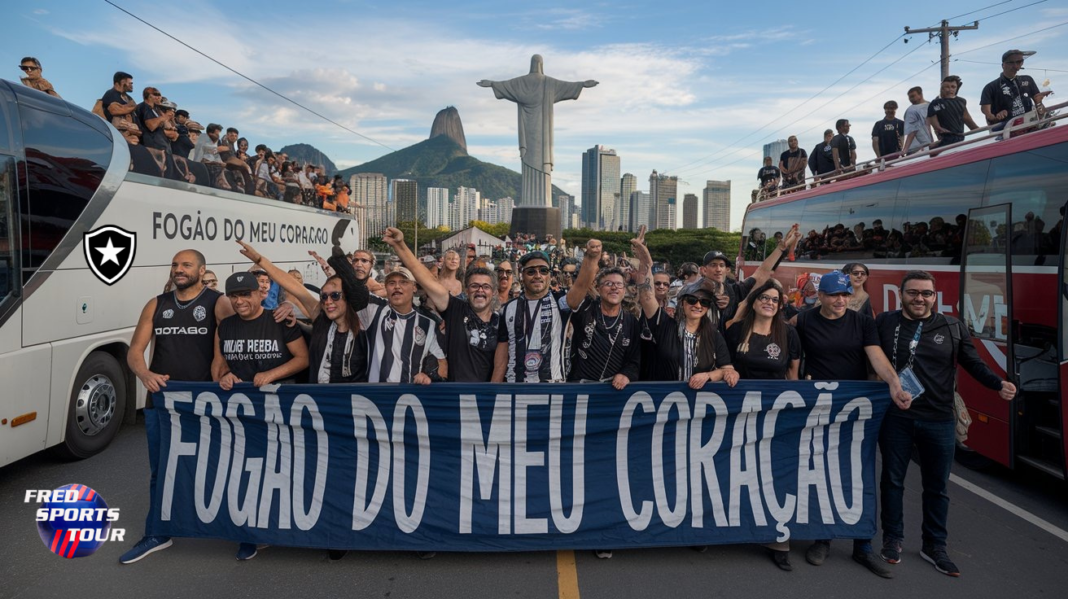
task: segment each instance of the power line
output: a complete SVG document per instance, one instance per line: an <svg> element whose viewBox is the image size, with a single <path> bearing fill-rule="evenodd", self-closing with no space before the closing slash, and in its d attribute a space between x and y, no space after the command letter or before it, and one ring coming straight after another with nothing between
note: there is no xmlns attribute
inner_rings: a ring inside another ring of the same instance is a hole
<svg viewBox="0 0 1068 599"><path fill-rule="evenodd" d="M1026 66L1027 70L1034 71L1052 72L1059 73L1068 73L1066 70L1048 69L1036 66ZM974 61L962 59L954 59L954 62L961 62L975 64L998 66L1002 66L1001 63L997 63L981 61Z"/></svg>
<svg viewBox="0 0 1068 599"><path fill-rule="evenodd" d="M1010 3L1014 0L1006 0L978 9L952 17L951 17L946 20L953 20L967 16L998 6ZM937 22L936 24L931 25L931 27L937 26Z"/></svg>
<svg viewBox="0 0 1068 599"><path fill-rule="evenodd" d="M1038 1L1022 6L991 15L984 17L980 18L979 21L984 21L1013 12L1039 4L1047 2L1049 0L1038 0Z"/></svg>
<svg viewBox="0 0 1068 599"><path fill-rule="evenodd" d="M149 27L233 73L276 96L344 130L392 151L396 151L389 146L370 137L343 125L324 115L300 103L227 65L169 33L152 24L131 12L119 6L110 0L103 0L108 4Z"/></svg>
<svg viewBox="0 0 1068 599"><path fill-rule="evenodd" d="M1068 24L1068 20L1058 24L1017 36L968 50L952 54L955 56L966 54L998 45L1011 41L1026 37L1030 37L1038 33L1054 29Z"/></svg>

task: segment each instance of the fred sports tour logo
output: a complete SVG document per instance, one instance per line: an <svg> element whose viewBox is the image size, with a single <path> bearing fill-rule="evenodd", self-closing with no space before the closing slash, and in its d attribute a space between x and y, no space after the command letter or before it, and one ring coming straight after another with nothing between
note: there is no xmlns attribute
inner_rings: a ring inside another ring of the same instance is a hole
<svg viewBox="0 0 1068 599"><path fill-rule="evenodd" d="M109 508L103 498L88 486L77 484L67 484L53 491L45 490L26 490L25 503L42 503L41 507L36 511L36 519L39 535L46 548L57 555L69 559L89 556L98 550L105 541L124 541L125 529L112 528L112 523L119 519L119 508Z"/></svg>

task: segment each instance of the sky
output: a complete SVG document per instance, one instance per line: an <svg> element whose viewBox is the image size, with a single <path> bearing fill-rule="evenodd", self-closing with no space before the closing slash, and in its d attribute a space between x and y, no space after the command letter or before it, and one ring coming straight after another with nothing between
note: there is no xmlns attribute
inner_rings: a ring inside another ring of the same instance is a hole
<svg viewBox="0 0 1068 599"><path fill-rule="evenodd" d="M425 140L437 111L454 105L461 115L471 156L519 171L516 106L475 85L480 79L505 80L528 73L532 54L543 55L546 75L566 81L597 80L601 84L555 106L555 160L553 182L581 201L582 152L599 144L619 152L622 172L634 174L645 192L651 170L680 177L679 194L701 194L707 180L732 180L731 228L738 230L761 164L763 144L797 134L801 146L810 151L839 117L851 120L860 161L873 156L869 134L886 100L897 100L903 118L909 87L921 85L928 100L938 95L940 45L925 34L912 34L904 44L904 27L925 28L950 18L950 25L981 24L951 40L950 71L964 79L961 92L978 122L980 89L999 75L1001 53L1012 48L1038 51L1025 64L1025 73L1068 97L1068 1L990 0L899 1L892 4L827 1L812 11L795 2L634 2L407 1L248 2L188 0L182 3L112 0L117 5L238 72L315 111L365 138L289 103L102 0L20 0L7 5L0 32L4 79L18 80L18 59L33 55L42 62L45 75L65 99L89 109L108 87L117 69L133 74L138 100L143 86L155 86L199 122L236 126L251 143L277 148L299 142L314 144L343 169Z"/></svg>

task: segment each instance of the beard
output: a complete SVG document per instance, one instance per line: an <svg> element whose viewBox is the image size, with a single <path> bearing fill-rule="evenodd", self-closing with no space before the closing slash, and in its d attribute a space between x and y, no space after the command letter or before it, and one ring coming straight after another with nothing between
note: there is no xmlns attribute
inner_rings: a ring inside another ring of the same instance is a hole
<svg viewBox="0 0 1068 599"><path fill-rule="evenodd" d="M184 290L200 282L199 276L195 275L190 275L184 283L180 283L172 277L172 282L177 290Z"/></svg>

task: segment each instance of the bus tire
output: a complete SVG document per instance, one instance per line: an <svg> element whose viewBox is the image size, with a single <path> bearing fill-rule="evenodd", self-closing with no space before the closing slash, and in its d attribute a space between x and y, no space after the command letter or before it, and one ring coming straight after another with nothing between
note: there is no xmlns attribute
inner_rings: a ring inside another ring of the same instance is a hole
<svg viewBox="0 0 1068 599"><path fill-rule="evenodd" d="M114 357L104 352L91 352L79 369L71 393L64 441L55 448L57 454L66 459L84 459L103 451L115 437L122 423L127 399L126 378L120 366Z"/></svg>

